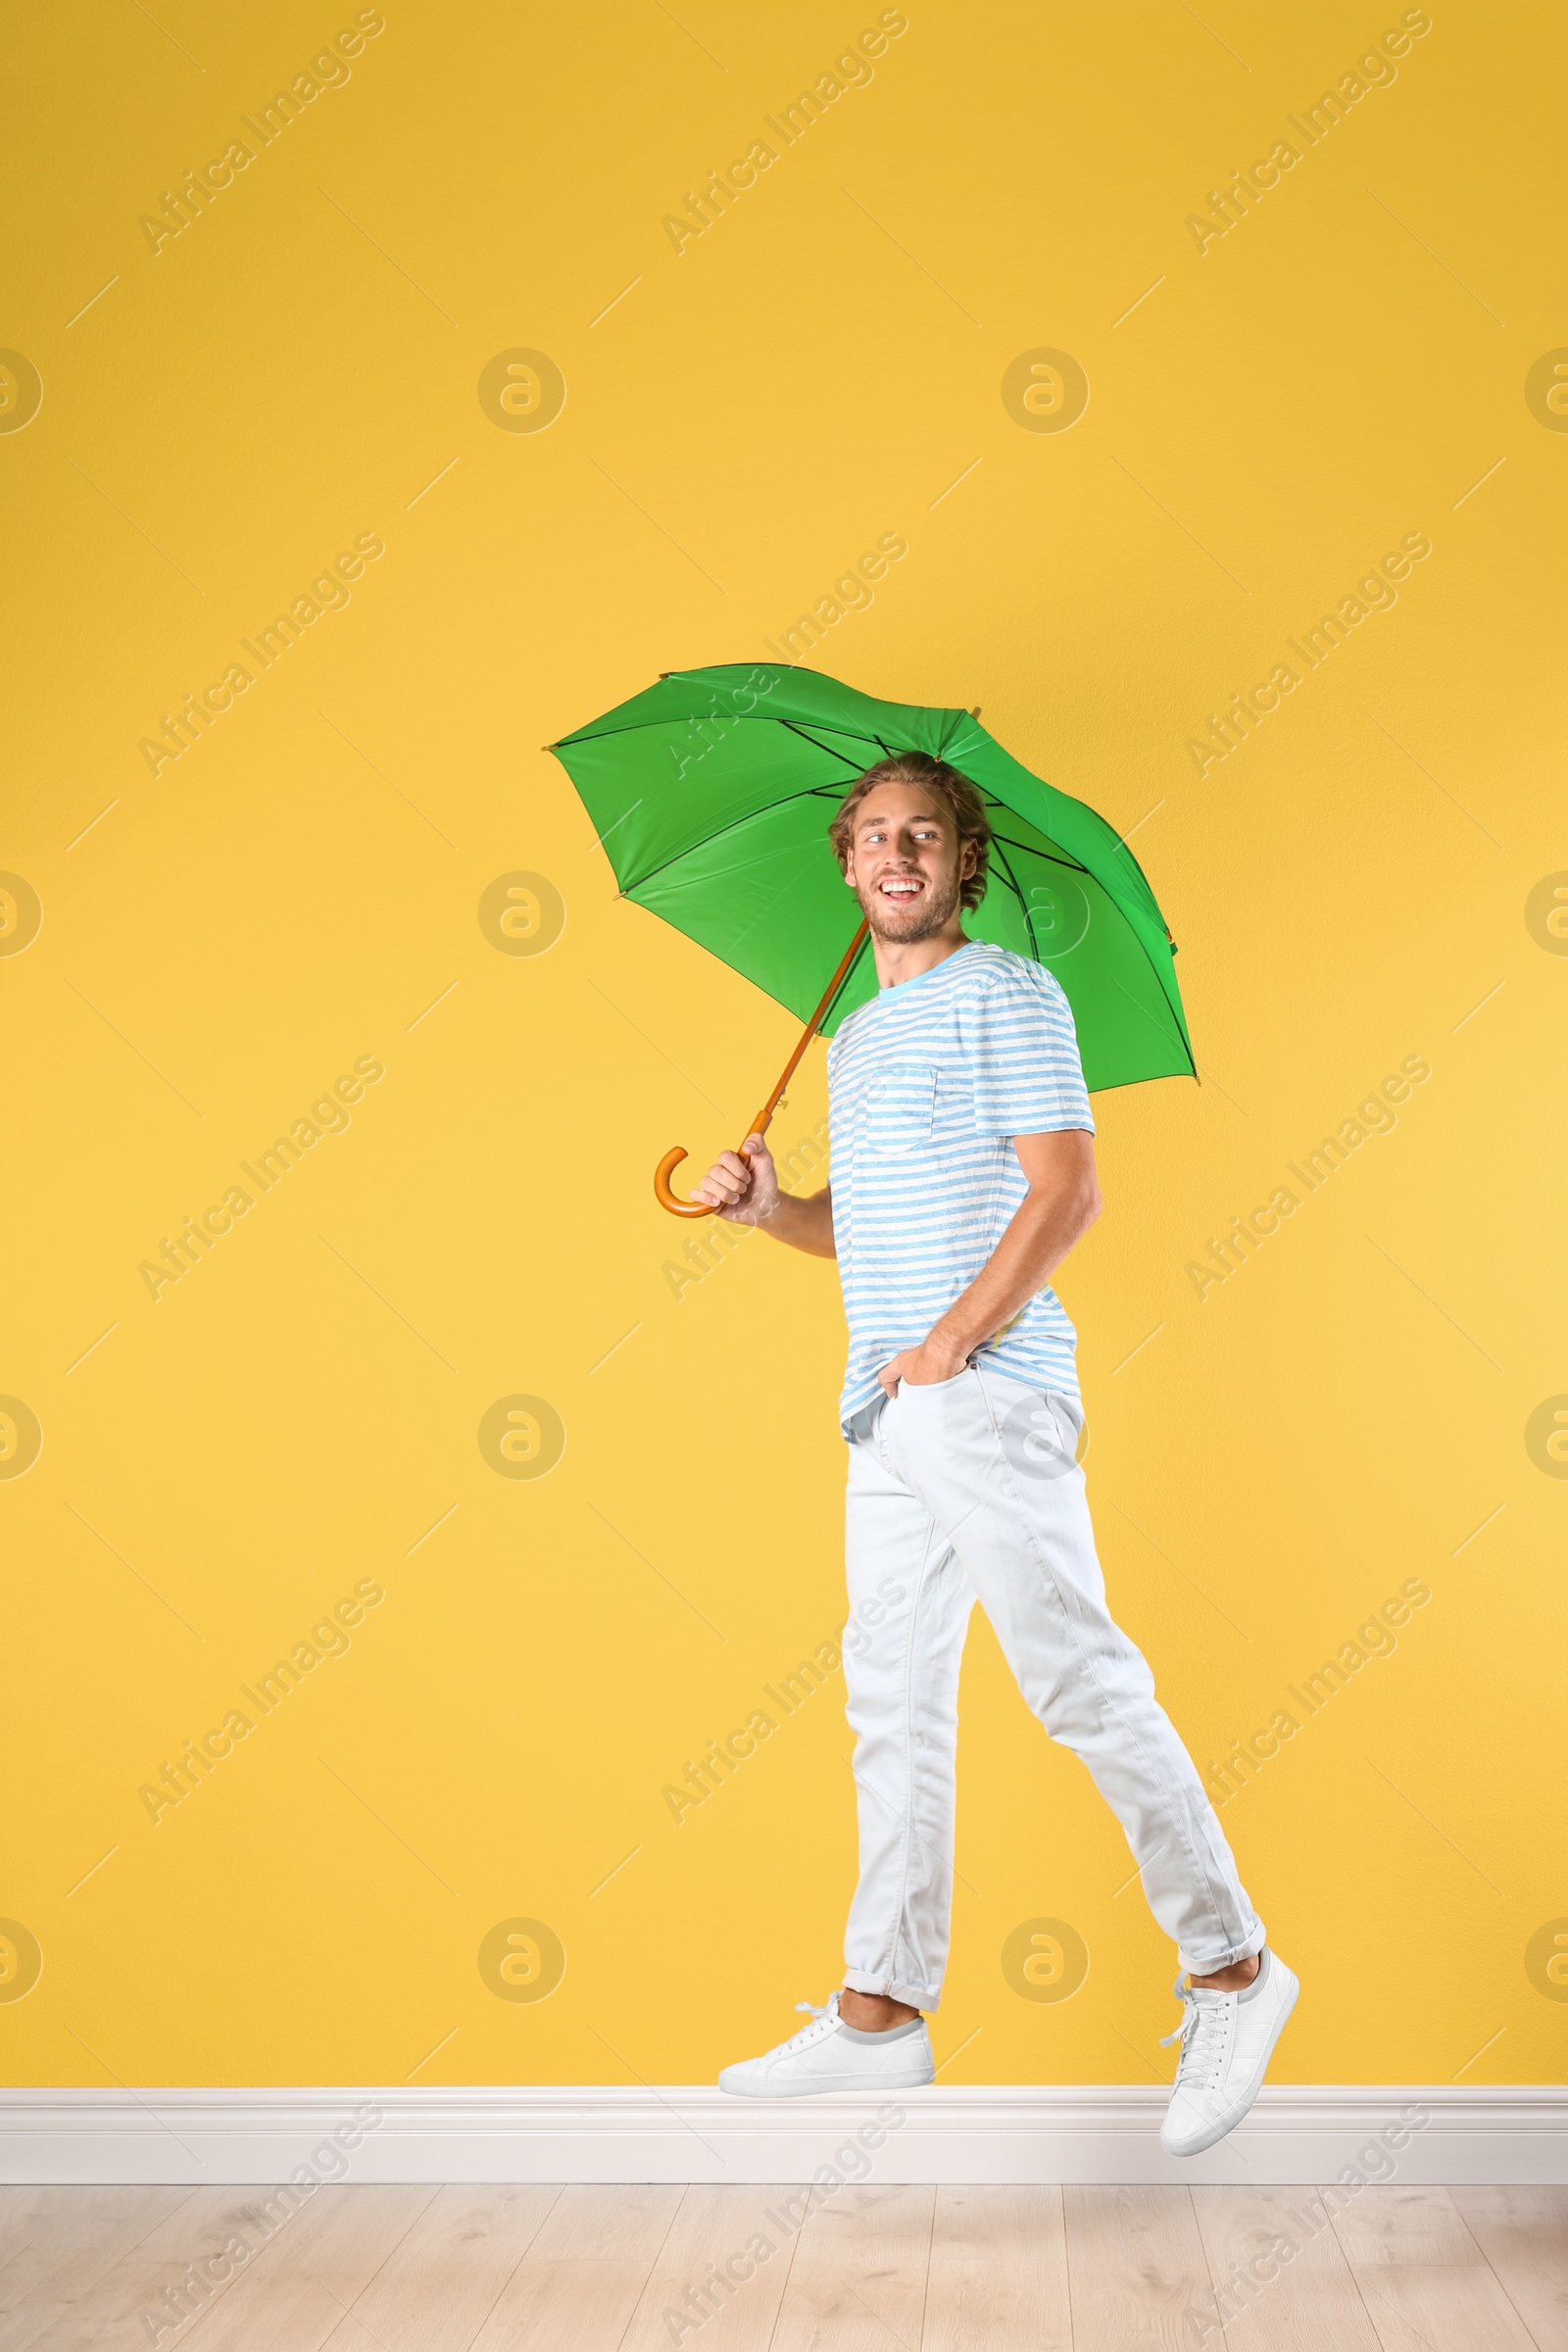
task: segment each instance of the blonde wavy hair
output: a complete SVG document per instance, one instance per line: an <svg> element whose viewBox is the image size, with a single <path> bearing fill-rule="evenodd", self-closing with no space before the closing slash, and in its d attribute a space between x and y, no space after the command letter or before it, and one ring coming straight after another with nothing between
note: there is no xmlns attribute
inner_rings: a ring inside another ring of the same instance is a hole
<svg viewBox="0 0 1568 2352"><path fill-rule="evenodd" d="M868 794L886 784L899 783L918 789L950 808L960 839L975 845L974 871L959 884L960 906L966 910L979 906L986 893L992 833L978 790L969 779L941 760L921 752L893 754L866 770L850 790L829 826L829 838L842 871L847 871L857 812Z"/></svg>

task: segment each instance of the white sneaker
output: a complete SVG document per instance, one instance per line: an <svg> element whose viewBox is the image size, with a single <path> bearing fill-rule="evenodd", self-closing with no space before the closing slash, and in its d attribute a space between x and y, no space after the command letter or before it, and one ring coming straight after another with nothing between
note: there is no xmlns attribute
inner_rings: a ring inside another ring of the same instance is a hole
<svg viewBox="0 0 1568 2352"><path fill-rule="evenodd" d="M1174 2156L1193 2156L1215 2144L1243 2119L1257 2097L1274 2046L1296 2003L1299 1987L1292 1971L1265 1946L1256 1977L1238 1993L1192 1985L1179 1976L1173 1988L1188 2006L1181 2027L1163 2041L1180 2040L1178 2072L1160 2136L1163 2147Z"/></svg>
<svg viewBox="0 0 1568 2352"><path fill-rule="evenodd" d="M755 2097L786 2097L832 2091L851 2091L865 2094L926 2085L934 2079L933 2055L924 2020L920 2017L884 2032L868 2033L852 2028L839 2019L839 1994L835 1991L822 2007L798 2002L796 2009L809 2011L810 2023L764 2055L724 2067L717 2078L719 2089L732 2094Z"/></svg>

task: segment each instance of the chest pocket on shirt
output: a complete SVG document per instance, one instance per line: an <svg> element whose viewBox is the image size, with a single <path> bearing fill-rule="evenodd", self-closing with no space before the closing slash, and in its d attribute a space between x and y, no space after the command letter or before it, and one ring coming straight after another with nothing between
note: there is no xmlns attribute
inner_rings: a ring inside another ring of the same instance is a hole
<svg viewBox="0 0 1568 2352"><path fill-rule="evenodd" d="M892 1063L877 1070L868 1081L862 1101L860 1131L862 1149L874 1156L903 1155L914 1152L929 1142L933 1131L937 1073L929 1064Z"/></svg>

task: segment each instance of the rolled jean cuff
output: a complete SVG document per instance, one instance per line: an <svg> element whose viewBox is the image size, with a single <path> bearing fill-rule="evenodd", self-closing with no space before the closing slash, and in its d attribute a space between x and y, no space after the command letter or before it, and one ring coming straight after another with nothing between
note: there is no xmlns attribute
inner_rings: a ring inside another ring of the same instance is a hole
<svg viewBox="0 0 1568 2352"><path fill-rule="evenodd" d="M935 2012L940 2005L940 1992L913 1986L882 1975L847 1968L844 1977L845 1987L864 1994L877 1995L897 2000L922 2011Z"/></svg>
<svg viewBox="0 0 1568 2352"><path fill-rule="evenodd" d="M1214 1974L1244 1959L1261 1951L1266 1942L1266 1929L1260 1920L1248 1939L1221 1950L1217 1956L1198 1955L1178 1944L1178 1962L1182 1972L1195 1975Z"/></svg>

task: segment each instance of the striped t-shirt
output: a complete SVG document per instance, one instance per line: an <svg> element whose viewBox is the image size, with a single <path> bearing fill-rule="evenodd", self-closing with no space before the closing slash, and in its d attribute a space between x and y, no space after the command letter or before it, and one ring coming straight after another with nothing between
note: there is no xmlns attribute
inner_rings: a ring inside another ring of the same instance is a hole
<svg viewBox="0 0 1568 2352"><path fill-rule="evenodd" d="M1010 1139L1048 1131L1094 1128L1069 1005L1056 980L1041 965L988 943L970 942L929 971L887 988L844 1022L828 1053L832 1215L851 1346L840 1409L843 1428L878 1392L877 1369L920 1342L981 1270L1029 1188ZM1002 1372L1077 1398L1073 1326L1048 1286L975 1352Z"/></svg>

